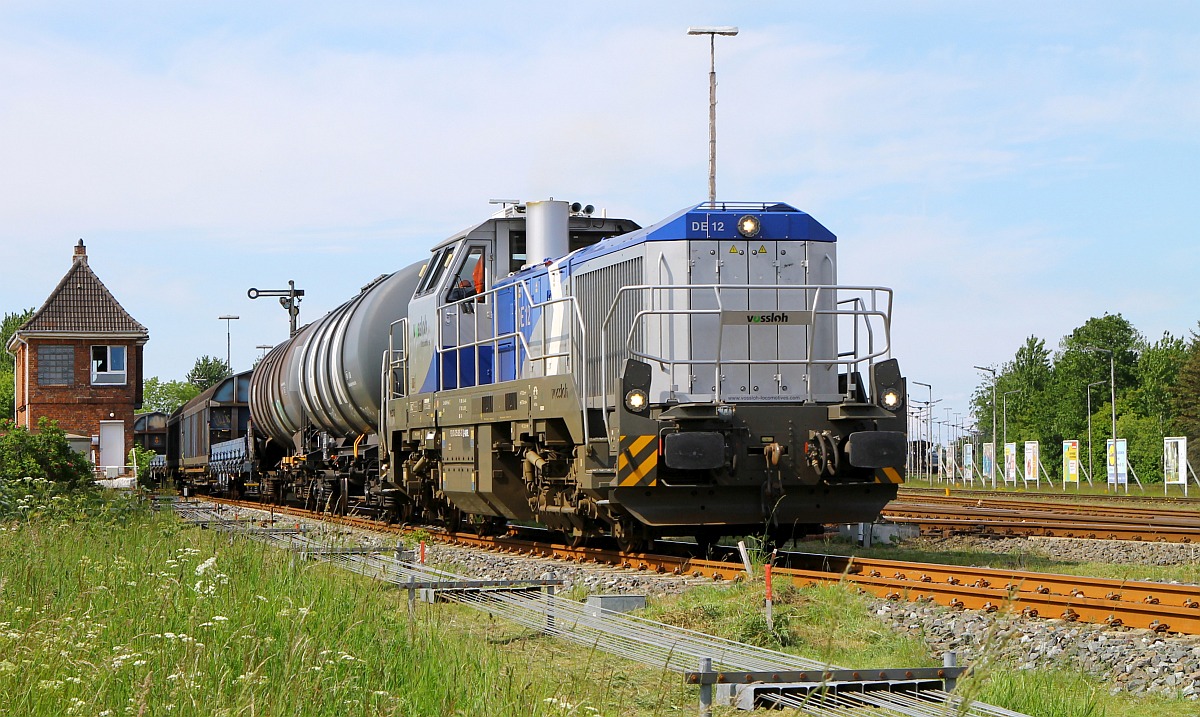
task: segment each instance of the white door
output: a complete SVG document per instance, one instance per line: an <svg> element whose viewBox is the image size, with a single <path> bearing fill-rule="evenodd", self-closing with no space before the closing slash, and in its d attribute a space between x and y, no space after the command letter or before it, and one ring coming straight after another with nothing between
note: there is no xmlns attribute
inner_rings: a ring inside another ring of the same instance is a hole
<svg viewBox="0 0 1200 717"><path fill-rule="evenodd" d="M124 456L124 440L125 430L123 421L100 421L100 451L99 466L105 468L107 478L115 478L121 471L125 463Z"/></svg>

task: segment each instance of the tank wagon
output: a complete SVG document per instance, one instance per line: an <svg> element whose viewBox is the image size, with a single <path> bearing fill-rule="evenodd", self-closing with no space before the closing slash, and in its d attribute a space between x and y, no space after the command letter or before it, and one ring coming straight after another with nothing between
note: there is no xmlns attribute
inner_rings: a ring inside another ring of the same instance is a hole
<svg viewBox="0 0 1200 717"><path fill-rule="evenodd" d="M552 201L506 204L498 214L435 245L429 260L376 279L358 295L269 352L249 380L254 475L271 501L300 501L338 511L365 510L400 520L428 519L493 531L509 521L537 521L579 540L609 534L627 549L643 547L659 536L693 535L706 542L721 535L772 532L782 537L827 523L871 520L896 493L905 463L905 380L890 353L890 289L836 284L836 238L812 216L782 203L707 203L689 207L645 229L630 220L594 216L592 208Z"/></svg>

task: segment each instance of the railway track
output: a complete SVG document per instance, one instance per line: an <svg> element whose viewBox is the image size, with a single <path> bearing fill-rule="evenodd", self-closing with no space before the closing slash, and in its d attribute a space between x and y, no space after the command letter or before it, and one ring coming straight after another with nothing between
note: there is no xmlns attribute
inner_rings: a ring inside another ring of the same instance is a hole
<svg viewBox="0 0 1200 717"><path fill-rule="evenodd" d="M1184 509L1050 502L1021 499L951 495L910 495L906 493L883 509L882 516L894 522L916 524L925 534L974 534L1004 536L1030 535L1098 539L1200 543L1200 512Z"/></svg>
<svg viewBox="0 0 1200 717"><path fill-rule="evenodd" d="M1070 505L1082 505L1099 503L1118 506L1123 505L1173 506L1177 508L1200 511L1200 497L1138 495L1134 494L1100 494L1065 492L1046 493L1038 492L1026 492L1019 488L1016 493L1012 490L966 488L958 486L925 487L906 483L900 487L899 499L908 500L915 496L921 497L934 496L942 497L948 489L953 491L953 497L964 498L968 497L1024 500L1037 503L1060 503Z"/></svg>
<svg viewBox="0 0 1200 717"><path fill-rule="evenodd" d="M773 570L775 579L801 586L847 582L874 596L893 601L927 601L958 609L975 609L991 612L1146 629L1164 633L1200 634L1200 586L1102 579L1033 572L796 553L782 555L783 564ZM606 564L633 570L682 575L719 581L745 580L745 569L740 563L699 559L683 555L629 553L585 547L570 547L549 541L508 536L490 537L431 530L431 535L444 542L488 550L574 562ZM332 516L311 511L277 506L270 510L282 521L285 515L325 521L376 531L406 532L406 528L385 525L364 517ZM222 503L265 511L261 504L217 500Z"/></svg>

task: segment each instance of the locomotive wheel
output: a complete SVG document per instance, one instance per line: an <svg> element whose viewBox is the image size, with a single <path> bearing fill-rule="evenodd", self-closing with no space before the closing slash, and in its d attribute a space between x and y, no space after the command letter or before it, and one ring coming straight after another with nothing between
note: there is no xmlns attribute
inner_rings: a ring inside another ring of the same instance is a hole
<svg viewBox="0 0 1200 717"><path fill-rule="evenodd" d="M613 525L612 533L617 543L618 550L624 553L645 552L651 550L653 541L642 531L640 526L630 520L621 520Z"/></svg>
<svg viewBox="0 0 1200 717"><path fill-rule="evenodd" d="M481 537L498 535L504 532L507 526L507 521L503 518L489 516L483 517L474 516L472 520L472 527L477 536Z"/></svg>

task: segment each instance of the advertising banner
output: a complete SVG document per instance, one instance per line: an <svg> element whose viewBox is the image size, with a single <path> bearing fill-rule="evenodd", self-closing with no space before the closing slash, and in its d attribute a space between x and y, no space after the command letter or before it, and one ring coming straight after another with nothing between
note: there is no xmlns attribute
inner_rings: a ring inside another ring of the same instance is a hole
<svg viewBox="0 0 1200 717"><path fill-rule="evenodd" d="M963 447L963 464L962 468L964 481L968 481L973 483L974 477L974 444L967 443Z"/></svg>
<svg viewBox="0 0 1200 717"><path fill-rule="evenodd" d="M994 487L995 481L994 442L983 443L982 467L981 476L987 479Z"/></svg>
<svg viewBox="0 0 1200 717"><path fill-rule="evenodd" d="M1035 482L1040 483L1039 469L1040 457L1040 444L1036 441L1026 441L1024 445L1024 483Z"/></svg>
<svg viewBox="0 0 1200 717"><path fill-rule="evenodd" d="M951 444L946 447L946 467L945 478L952 482L955 480L957 471L957 462L956 449L955 445Z"/></svg>
<svg viewBox="0 0 1200 717"><path fill-rule="evenodd" d="M1106 439L1107 457L1108 484L1118 486L1123 485L1128 487L1127 439Z"/></svg>
<svg viewBox="0 0 1200 717"><path fill-rule="evenodd" d="M1017 457L1016 442L1011 443L1006 443L1004 449L1004 479L1005 483L1017 484L1016 465Z"/></svg>
<svg viewBox="0 0 1200 717"><path fill-rule="evenodd" d="M1073 483L1078 485L1080 472L1079 452L1080 446L1078 440L1068 440L1063 442L1063 477L1064 483Z"/></svg>
<svg viewBox="0 0 1200 717"><path fill-rule="evenodd" d="M1164 484L1169 485L1180 485L1187 486L1187 437L1169 437L1164 439Z"/></svg>

